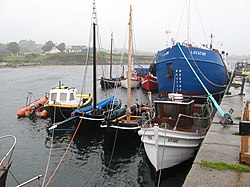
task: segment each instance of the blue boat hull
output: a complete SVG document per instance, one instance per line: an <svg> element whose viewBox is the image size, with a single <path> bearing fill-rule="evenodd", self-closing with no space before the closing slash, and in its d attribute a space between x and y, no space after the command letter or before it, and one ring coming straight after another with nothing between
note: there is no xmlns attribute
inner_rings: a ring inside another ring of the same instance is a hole
<svg viewBox="0 0 250 187"><path fill-rule="evenodd" d="M156 70L158 81L158 88L160 93L164 93L177 92L189 95L197 95L206 94L206 92L190 67L180 49L176 45L171 48L167 48L163 50L158 52L156 62ZM227 69L219 53L215 51L195 47L191 47L180 45L183 52L200 79L210 93L216 93L224 91L229 81L229 77Z"/></svg>

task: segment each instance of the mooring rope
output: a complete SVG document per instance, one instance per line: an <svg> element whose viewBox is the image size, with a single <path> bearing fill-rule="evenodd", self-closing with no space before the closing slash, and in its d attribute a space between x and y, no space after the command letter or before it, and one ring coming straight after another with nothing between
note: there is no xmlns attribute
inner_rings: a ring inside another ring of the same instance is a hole
<svg viewBox="0 0 250 187"><path fill-rule="evenodd" d="M63 113L61 107L57 108L59 109L60 113L64 119L68 119Z"/></svg>
<svg viewBox="0 0 250 187"><path fill-rule="evenodd" d="M18 185L20 185L20 182L19 182L11 171L12 170L10 170L7 168L4 169L7 170L9 172L10 172L11 175Z"/></svg>
<svg viewBox="0 0 250 187"><path fill-rule="evenodd" d="M161 167L162 168L162 166L164 155L165 146L166 138L166 131L167 133L166 128L166 124L164 124L165 128L165 134L164 139L163 150L161 163ZM161 170L160 168L160 171L158 179L158 183L157 187L161 186L160 185L161 176L162 172L162 169Z"/></svg>
<svg viewBox="0 0 250 187"><path fill-rule="evenodd" d="M54 110L53 123L55 123L56 111L56 107L55 105Z"/></svg>
<svg viewBox="0 0 250 187"><path fill-rule="evenodd" d="M69 148L70 147L77 132L79 128L82 121L82 119L80 119L80 122L79 122L77 127L72 137L70 142L67 147L63 155L56 168L49 179L46 185L44 186L47 187L48 187L48 185L51 181L54 176L58 170L61 164L65 157L67 152L68 152Z"/></svg>
<svg viewBox="0 0 250 187"><path fill-rule="evenodd" d="M50 162L52 151L53 144L54 138L54 130L53 128L52 135L51 144L50 149L49 156L46 168L43 181L42 186L43 187L44 186L47 175Z"/></svg>

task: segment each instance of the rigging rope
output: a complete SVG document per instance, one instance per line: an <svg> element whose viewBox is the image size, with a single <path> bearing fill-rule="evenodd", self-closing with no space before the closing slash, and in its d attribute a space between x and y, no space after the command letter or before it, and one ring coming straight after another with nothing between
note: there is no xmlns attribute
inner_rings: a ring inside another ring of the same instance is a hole
<svg viewBox="0 0 250 187"><path fill-rule="evenodd" d="M179 32L180 27L183 16L186 4L186 0L184 3L184 5L182 11L181 17L179 23L177 31L175 38L177 39Z"/></svg>
<svg viewBox="0 0 250 187"><path fill-rule="evenodd" d="M200 15L199 10L197 5L196 0L194 0L197 12L201 23L202 27L205 37L207 44L209 43L207 39L207 35L205 31L203 23Z"/></svg>
<svg viewBox="0 0 250 187"><path fill-rule="evenodd" d="M63 155L56 168L49 179L46 185L44 186L47 187L48 187L48 185L51 181L54 176L58 170L62 162L65 157L67 152L68 152L69 148L70 147L77 132L81 124L82 120L81 118L74 133L70 141L70 142L67 147L66 150Z"/></svg>

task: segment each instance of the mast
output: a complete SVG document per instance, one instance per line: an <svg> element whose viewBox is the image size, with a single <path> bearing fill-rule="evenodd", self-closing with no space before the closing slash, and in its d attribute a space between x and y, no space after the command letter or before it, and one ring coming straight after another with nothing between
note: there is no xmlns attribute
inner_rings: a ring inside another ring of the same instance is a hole
<svg viewBox="0 0 250 187"><path fill-rule="evenodd" d="M96 109L97 108L97 104L96 87L96 13L95 6L95 2L94 0L93 7L93 109Z"/></svg>
<svg viewBox="0 0 250 187"><path fill-rule="evenodd" d="M130 110L131 104L131 71L132 67L131 69L132 63L132 5L130 5L129 23L129 34L128 51L128 69L127 82L128 86L127 91L127 106ZM130 122L130 116L128 116L127 121Z"/></svg>
<svg viewBox="0 0 250 187"><path fill-rule="evenodd" d="M187 43L190 44L191 44L190 29L191 31L191 15L190 4L190 0L188 0L187 7Z"/></svg>
<svg viewBox="0 0 250 187"><path fill-rule="evenodd" d="M110 79L112 79L112 52L113 38L113 31L111 34L111 45L110 58Z"/></svg>

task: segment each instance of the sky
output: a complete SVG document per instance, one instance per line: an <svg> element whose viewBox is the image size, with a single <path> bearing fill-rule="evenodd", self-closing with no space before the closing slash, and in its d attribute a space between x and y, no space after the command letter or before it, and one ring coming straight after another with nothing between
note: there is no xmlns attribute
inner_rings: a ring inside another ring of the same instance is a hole
<svg viewBox="0 0 250 187"><path fill-rule="evenodd" d="M190 16L187 16L187 0L95 0L101 45L104 49L109 49L111 32L113 32L115 47L121 49L127 46L127 40L129 13L129 7L132 3L133 13L133 29L134 43L136 51L150 52L154 53L165 48L173 37L175 41L184 42L187 38L188 32L192 42L198 44L205 44L210 43L209 35L214 34L213 42L214 47L227 52L231 55L250 55L250 0L190 0ZM64 42L67 45L89 45L89 41L93 4L93 0L0 0L0 43L17 42L23 39L36 41L36 43L43 44L50 40L57 44ZM189 29L187 29L187 17L191 19Z"/></svg>

